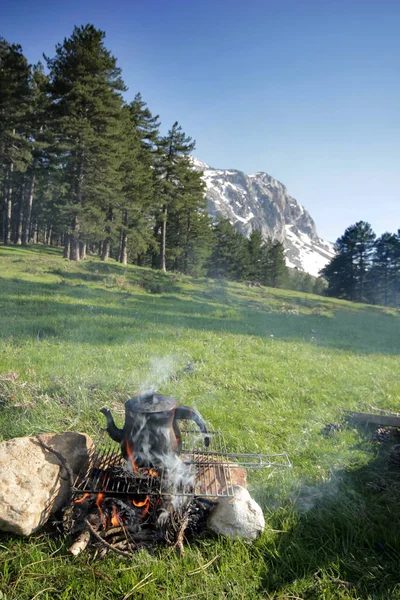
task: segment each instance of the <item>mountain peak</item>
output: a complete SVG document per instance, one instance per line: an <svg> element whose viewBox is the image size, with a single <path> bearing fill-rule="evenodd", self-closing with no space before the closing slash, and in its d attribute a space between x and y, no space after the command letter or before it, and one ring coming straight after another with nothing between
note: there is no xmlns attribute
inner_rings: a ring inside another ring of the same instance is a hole
<svg viewBox="0 0 400 600"><path fill-rule="evenodd" d="M282 242L286 250L286 262L289 267L297 268L312 275L317 276L320 269L326 265L334 255L334 246L318 237L314 221L305 208L289 195L285 186L265 172L246 174L236 169L216 169L204 162L192 157L194 170L203 171L203 179L206 185L208 209L210 216L220 215L226 218L243 234L248 237L255 230L260 230L264 239L272 238Z"/></svg>

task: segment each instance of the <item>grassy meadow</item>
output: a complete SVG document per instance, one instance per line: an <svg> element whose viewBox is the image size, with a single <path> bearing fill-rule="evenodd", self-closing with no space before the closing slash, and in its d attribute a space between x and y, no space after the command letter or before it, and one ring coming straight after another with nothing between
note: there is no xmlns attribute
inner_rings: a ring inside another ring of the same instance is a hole
<svg viewBox="0 0 400 600"><path fill-rule="evenodd" d="M267 527L254 544L210 535L187 544L184 558L162 547L155 554L141 551L129 562L115 555L93 561L89 552L75 558L67 554L70 540L41 532L26 539L0 533L0 600L89 600L141 598L186 599L363 599L400 600L400 468L387 464L388 446L372 442L373 429L346 422L344 410L370 411L371 406L400 412L400 315L399 311L270 288L250 288L242 284L161 273L142 268L102 262L93 256L80 265L64 260L59 249L43 247L0 248L0 440L43 432L84 431L95 437L105 422L98 409L108 405L122 426L124 402L139 389L150 385L199 411L212 429L221 429L231 452L287 452L294 467L285 471L249 473L249 490L265 511ZM321 432L328 423L341 423L343 430L328 436Z"/></svg>

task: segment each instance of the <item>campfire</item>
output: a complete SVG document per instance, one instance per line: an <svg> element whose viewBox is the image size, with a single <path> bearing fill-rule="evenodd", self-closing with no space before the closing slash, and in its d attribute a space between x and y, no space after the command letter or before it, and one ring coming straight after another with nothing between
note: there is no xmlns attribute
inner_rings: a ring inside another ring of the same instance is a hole
<svg viewBox="0 0 400 600"><path fill-rule="evenodd" d="M209 431L200 415L191 408L177 407L174 399L151 393L130 399L125 406L126 419L123 429L118 429L108 409L101 410L107 419L107 431L110 437L103 435L92 451L88 464L74 481L72 502L63 515L64 528L74 540L69 552L78 555L91 543L98 547L102 554L111 551L128 557L136 549L163 544L174 546L182 554L184 538L203 534L212 511L221 499L234 497L236 485L246 486L246 468L289 467L288 455L228 454L222 433ZM200 429L181 431L177 419L192 419Z"/></svg>

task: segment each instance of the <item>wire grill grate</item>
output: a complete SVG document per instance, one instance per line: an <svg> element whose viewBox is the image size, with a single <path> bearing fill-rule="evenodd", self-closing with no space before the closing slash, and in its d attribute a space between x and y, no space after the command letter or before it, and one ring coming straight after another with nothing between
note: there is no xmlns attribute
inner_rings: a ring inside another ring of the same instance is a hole
<svg viewBox="0 0 400 600"><path fill-rule="evenodd" d="M74 492L76 496L85 493L103 493L109 495L150 495L155 496L172 495L212 497L214 498L234 496L234 483L233 470L237 468L253 469L288 468L292 466L286 453L265 455L259 454L235 454L227 452L225 441L220 431L206 433L210 438L210 445L205 449L203 435L196 431L184 431L182 435L182 448L180 456L182 468L187 470L186 483L171 483L171 479L167 470L140 468L134 471L127 460L122 457L119 444L115 443L105 434L101 436L90 456L88 465L77 477L74 483Z"/></svg>

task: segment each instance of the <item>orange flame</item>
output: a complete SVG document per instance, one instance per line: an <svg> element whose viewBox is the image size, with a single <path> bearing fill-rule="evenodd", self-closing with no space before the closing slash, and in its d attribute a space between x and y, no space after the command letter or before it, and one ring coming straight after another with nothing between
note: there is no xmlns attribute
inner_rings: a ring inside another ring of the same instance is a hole
<svg viewBox="0 0 400 600"><path fill-rule="evenodd" d="M147 514L149 510L150 506L150 497L148 496L147 495L144 501L138 501L132 500L133 505L139 508L143 508L144 509L142 514L141 517L144 518Z"/></svg>
<svg viewBox="0 0 400 600"><path fill-rule="evenodd" d="M96 506L97 506L104 529L108 528L107 527L107 521L101 508L101 504L104 498L104 494L102 493L98 493L96 500Z"/></svg>
<svg viewBox="0 0 400 600"><path fill-rule="evenodd" d="M149 469L148 474L153 477L157 477L158 476L158 472L152 469Z"/></svg>
<svg viewBox="0 0 400 600"><path fill-rule="evenodd" d="M90 494L89 493L85 493L80 499L74 499L74 503L79 503L77 504L84 502L89 496L90 498Z"/></svg>
<svg viewBox="0 0 400 600"><path fill-rule="evenodd" d="M112 502L113 513L111 519L111 524L114 526L119 526L120 524L120 520L118 514L117 508L115 504L113 503Z"/></svg>
<svg viewBox="0 0 400 600"><path fill-rule="evenodd" d="M136 464L133 457L133 450L128 440L126 440L126 451L129 459L132 465L134 472L137 473L139 472L138 466Z"/></svg>

